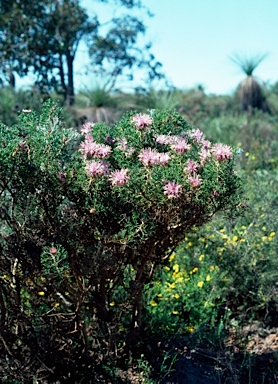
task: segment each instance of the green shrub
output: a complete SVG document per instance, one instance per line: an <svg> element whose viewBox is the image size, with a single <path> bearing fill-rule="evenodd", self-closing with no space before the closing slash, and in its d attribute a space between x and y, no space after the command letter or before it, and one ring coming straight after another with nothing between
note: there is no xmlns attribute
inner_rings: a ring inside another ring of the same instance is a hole
<svg viewBox="0 0 278 384"><path fill-rule="evenodd" d="M179 243L192 226L200 226L211 218L217 211L230 210L235 214L240 205L240 180L234 171L234 152L231 147L206 141L201 131L192 129L175 111L151 111L147 114L130 113L112 127L101 124L86 123L81 134L65 128L59 116L61 112L53 102L46 102L40 115L27 111L21 114L18 125L12 127L0 126L0 141L1 234L0 243L2 338L1 354L8 357L3 360L2 371L13 378L26 377L37 372L47 376L49 381L92 378L92 368L128 351L135 345L141 330L144 286L152 280L157 266L165 263L165 254Z"/></svg>

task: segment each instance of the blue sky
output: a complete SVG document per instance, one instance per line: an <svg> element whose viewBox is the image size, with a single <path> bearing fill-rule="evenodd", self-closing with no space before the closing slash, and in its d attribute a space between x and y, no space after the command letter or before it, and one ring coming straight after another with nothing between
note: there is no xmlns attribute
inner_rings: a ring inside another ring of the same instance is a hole
<svg viewBox="0 0 278 384"><path fill-rule="evenodd" d="M243 73L229 58L234 52L249 56L265 53L269 54L254 73L261 81L275 83L278 79L278 0L141 0L154 14L154 18L146 18L145 23L147 27L147 37L153 44L152 50L158 60L163 64L163 68L167 76L176 87L186 89L202 84L207 93L225 94L233 92L236 86L244 77ZM82 0L81 3L93 14L94 10L98 12L104 20L109 18L109 13L106 7L99 5L95 0ZM80 58L77 64L77 68L81 68Z"/></svg>
<svg viewBox="0 0 278 384"><path fill-rule="evenodd" d="M153 44L152 50L157 60L163 64L163 69L167 77L174 86L183 90L202 85L207 93L222 94L228 94L233 92L240 81L244 78L244 73L228 58L235 53L239 53L248 56L267 53L267 57L259 66L254 74L260 81L274 84L278 79L278 0L141 0L155 16L151 18L144 18L147 31L145 38ZM94 86L94 81L91 75L81 75L85 70L89 62L86 56L86 45L81 44L74 63L76 72L75 83L76 89ZM102 22L108 21L111 17L111 7L102 4L95 0L80 0L81 4L87 9L90 15L97 14ZM19 86L28 84L25 78L16 82ZM115 11L118 17L123 10L119 8ZM30 76L29 82L33 83ZM114 1L109 0L109 4ZM131 89L127 86L127 90Z"/></svg>

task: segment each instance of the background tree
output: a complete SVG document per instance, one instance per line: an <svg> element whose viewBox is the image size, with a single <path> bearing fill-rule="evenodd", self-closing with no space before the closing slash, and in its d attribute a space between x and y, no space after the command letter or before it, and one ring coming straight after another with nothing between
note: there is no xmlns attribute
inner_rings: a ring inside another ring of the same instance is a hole
<svg viewBox="0 0 278 384"><path fill-rule="evenodd" d="M37 2L29 2L23 1L7 7L3 6L2 18L4 29L1 35L0 50L5 53L2 63L2 70L6 70L7 62L12 63L11 68L20 76L26 75L32 70L37 76L36 83L40 88L48 91L54 89L63 95L66 104L72 104L74 101L74 74L73 63L79 43L85 34L96 32L98 22L94 19L90 21L84 8L79 5L79 1L75 0L59 0L53 1L44 0Z"/></svg>
<svg viewBox="0 0 278 384"><path fill-rule="evenodd" d="M246 110L255 108L263 110L268 112L268 108L266 104L262 86L253 74L255 70L259 65L265 58L267 54L259 54L254 56L248 57L243 57L238 54L234 54L231 59L246 75L246 79L242 80L237 89L238 94L240 99L241 109Z"/></svg>
<svg viewBox="0 0 278 384"><path fill-rule="evenodd" d="M63 95L64 100L67 105L72 105L74 101L74 62L80 41L88 37L90 52L94 73L101 70L111 75L114 83L116 78L122 74L126 68L130 70L136 66L140 68L147 67L149 78L160 76L158 71L161 64L154 61L154 56L149 53L150 43L144 48L148 54L143 56L137 45L139 36L145 33L145 27L142 21L136 16L124 15L111 20L112 27L103 37L99 31L100 24L97 16L89 17L87 12L80 4L80 0L59 0L51 1L47 0L33 1L24 1L8 3L1 2L1 15L2 30L0 34L0 51L2 55L0 65L3 76L3 81L8 80L14 87L14 72L22 77L32 72L36 75L35 85L47 92L54 90ZM140 1L117 0L119 1L101 1L105 3L121 6L125 9L143 8ZM129 71L129 79L134 78ZM106 63L108 68L104 69Z"/></svg>

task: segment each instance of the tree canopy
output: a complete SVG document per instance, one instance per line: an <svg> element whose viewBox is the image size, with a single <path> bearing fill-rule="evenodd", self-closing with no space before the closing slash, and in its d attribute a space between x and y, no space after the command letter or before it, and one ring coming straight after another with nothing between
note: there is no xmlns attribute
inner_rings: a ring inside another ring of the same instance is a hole
<svg viewBox="0 0 278 384"><path fill-rule="evenodd" d="M74 104L74 62L77 50L82 39L86 40L94 74L101 72L111 77L113 83L128 69L129 80L133 78L132 73L133 67L147 68L149 78L160 77L159 69L161 65L150 52L151 44L146 44L143 49L138 47L138 38L146 32L145 24L137 16L127 15L123 13L118 17L112 17L107 24L104 33L101 29L101 24L97 15L89 16L87 11L81 4L80 0L24 0L20 1L8 2L1 1L1 11L0 22L2 26L0 33L0 69L2 76L1 82L4 83L8 81L10 85L15 86L14 73L22 77L32 73L36 76L35 85L47 92L54 90L63 96L65 102L69 105ZM126 10L133 8L143 9L141 1L127 0L99 0L103 3L122 7Z"/></svg>

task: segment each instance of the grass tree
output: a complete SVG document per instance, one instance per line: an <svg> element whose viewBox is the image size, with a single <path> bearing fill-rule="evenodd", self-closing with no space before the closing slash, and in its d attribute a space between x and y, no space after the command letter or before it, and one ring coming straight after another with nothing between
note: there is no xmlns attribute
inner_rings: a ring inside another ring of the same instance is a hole
<svg viewBox="0 0 278 384"><path fill-rule="evenodd" d="M79 126L89 121L100 122L104 122L111 125L115 120L115 108L117 105L116 99L111 95L111 90L105 85L97 84L91 88L85 87L80 90L76 97L76 104L74 109L79 121Z"/></svg>
<svg viewBox="0 0 278 384"><path fill-rule="evenodd" d="M265 111L269 111L265 98L262 86L258 80L253 74L256 69L260 64L266 57L266 54L259 54L248 57L245 57L238 54L234 54L230 59L246 74L246 78L242 80L238 86L237 91L240 100L241 110L247 110L255 108Z"/></svg>

